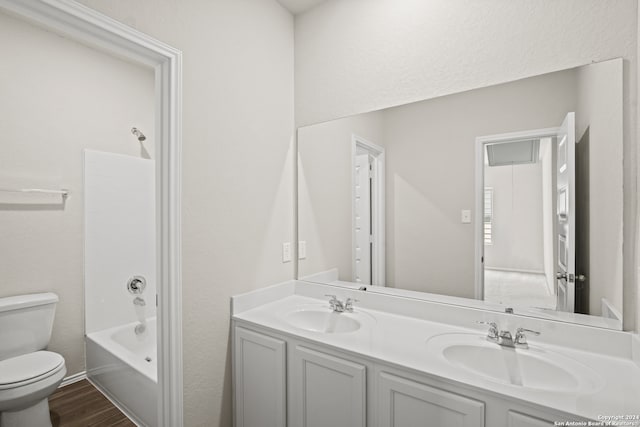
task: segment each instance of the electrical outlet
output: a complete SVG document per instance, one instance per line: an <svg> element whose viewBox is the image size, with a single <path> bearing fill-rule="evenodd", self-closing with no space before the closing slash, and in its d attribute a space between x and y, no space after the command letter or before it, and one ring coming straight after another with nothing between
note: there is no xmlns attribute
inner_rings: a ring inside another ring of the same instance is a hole
<svg viewBox="0 0 640 427"><path fill-rule="evenodd" d="M282 246L282 263L286 263L291 261L291 245L289 242L285 242Z"/></svg>
<svg viewBox="0 0 640 427"><path fill-rule="evenodd" d="M471 211L469 210L462 210L461 213L461 222L464 224L470 224L471 222Z"/></svg>
<svg viewBox="0 0 640 427"><path fill-rule="evenodd" d="M299 241L298 244L298 259L300 259L301 260L306 258L306 241Z"/></svg>

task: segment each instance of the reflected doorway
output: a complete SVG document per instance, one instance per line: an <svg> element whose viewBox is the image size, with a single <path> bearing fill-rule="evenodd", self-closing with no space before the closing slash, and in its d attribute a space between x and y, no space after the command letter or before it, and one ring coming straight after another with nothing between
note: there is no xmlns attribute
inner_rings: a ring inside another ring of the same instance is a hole
<svg viewBox="0 0 640 427"><path fill-rule="evenodd" d="M352 270L353 274L352 281L365 285L372 285L385 286L385 221L384 217L385 207L385 161L384 148L353 134L352 139Z"/></svg>
<svg viewBox="0 0 640 427"><path fill-rule="evenodd" d="M511 307L532 307L541 309L574 312L576 308L575 242L575 114L569 112L560 127L479 138L482 160L479 177L482 186L477 189L481 212L478 228L481 234L480 266L479 277L480 286L479 299Z"/></svg>

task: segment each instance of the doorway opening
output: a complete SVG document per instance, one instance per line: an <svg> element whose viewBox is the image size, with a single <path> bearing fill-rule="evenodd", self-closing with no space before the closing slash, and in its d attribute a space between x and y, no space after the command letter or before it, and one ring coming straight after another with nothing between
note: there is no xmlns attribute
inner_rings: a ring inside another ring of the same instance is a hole
<svg viewBox="0 0 640 427"><path fill-rule="evenodd" d="M477 138L476 209L476 298L508 306L534 307L541 309L574 312L577 291L575 269L576 258L575 251L575 113L568 113L563 123L559 127L503 134Z"/></svg>
<svg viewBox="0 0 640 427"><path fill-rule="evenodd" d="M352 139L352 281L366 285L385 286L385 177L385 157L384 148L353 134Z"/></svg>

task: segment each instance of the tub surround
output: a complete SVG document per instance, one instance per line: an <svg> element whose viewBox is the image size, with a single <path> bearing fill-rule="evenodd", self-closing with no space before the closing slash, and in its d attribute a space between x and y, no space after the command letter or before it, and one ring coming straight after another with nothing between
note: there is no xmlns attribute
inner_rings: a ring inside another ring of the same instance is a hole
<svg viewBox="0 0 640 427"><path fill-rule="evenodd" d="M640 340L637 335L621 332L551 321L523 317L366 292L299 281L292 281L232 298L232 317L236 325L260 328L278 335L316 344L375 363L381 363L413 371L432 378L508 399L514 399L582 418L597 420L599 415L625 414L640 414ZM504 384L455 367L427 349L427 341L438 334L451 333L474 334L481 338L488 330L476 321L496 321L499 327L513 332L518 326L543 332L539 337L529 337L530 345L572 359L596 374L595 391L572 393L533 389ZM363 322L359 330L346 334L333 334L312 332L294 327L284 320L283 314L302 306L328 306L326 294L336 294L340 299L357 298L356 311L371 316L372 321Z"/></svg>

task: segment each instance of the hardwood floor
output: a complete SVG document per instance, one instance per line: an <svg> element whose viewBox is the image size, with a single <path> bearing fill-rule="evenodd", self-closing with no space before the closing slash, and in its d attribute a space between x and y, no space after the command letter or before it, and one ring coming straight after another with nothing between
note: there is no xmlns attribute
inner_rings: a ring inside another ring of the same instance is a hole
<svg viewBox="0 0 640 427"><path fill-rule="evenodd" d="M134 427L136 426L90 383L86 379L59 389L49 398L50 417L53 427L88 427L93 426L116 427Z"/></svg>

